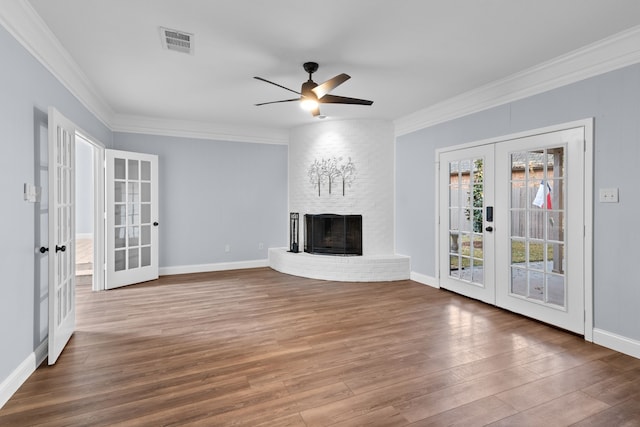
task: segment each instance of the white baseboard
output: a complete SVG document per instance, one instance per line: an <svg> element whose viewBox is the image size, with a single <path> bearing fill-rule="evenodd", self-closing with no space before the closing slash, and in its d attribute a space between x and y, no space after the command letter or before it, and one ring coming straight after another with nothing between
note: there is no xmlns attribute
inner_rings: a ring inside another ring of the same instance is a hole
<svg viewBox="0 0 640 427"><path fill-rule="evenodd" d="M593 333L593 342L600 345L637 358L640 358L640 342L620 335L599 329L594 328Z"/></svg>
<svg viewBox="0 0 640 427"><path fill-rule="evenodd" d="M439 282L437 278L422 274L411 271L410 275L410 279L419 283L430 286L436 288L440 288L439 286Z"/></svg>
<svg viewBox="0 0 640 427"><path fill-rule="evenodd" d="M205 264L193 265L177 266L163 267L159 268L159 276L169 275L184 274L208 272L244 269L264 267L268 267L269 265L268 259L262 259L258 260L244 261L221 263Z"/></svg>
<svg viewBox="0 0 640 427"><path fill-rule="evenodd" d="M48 354L48 341L46 340L38 346L35 351L30 354L0 385L0 410L19 388L46 358Z"/></svg>

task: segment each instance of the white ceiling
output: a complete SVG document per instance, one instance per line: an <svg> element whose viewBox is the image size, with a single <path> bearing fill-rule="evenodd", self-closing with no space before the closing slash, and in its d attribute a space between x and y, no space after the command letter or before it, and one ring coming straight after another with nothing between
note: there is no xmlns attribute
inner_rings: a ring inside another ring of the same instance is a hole
<svg viewBox="0 0 640 427"><path fill-rule="evenodd" d="M307 77L301 65L308 60L321 64L313 78L318 84L344 71L353 77L331 93L374 100L373 106L322 105L322 113L333 119L366 118L396 120L467 91L511 75L640 24L640 0L328 0L320 1L286 0L28 0L99 94L116 115L286 129L317 121L293 102L256 107L252 104L296 97L292 93L252 78L256 75L298 91ZM158 27L162 26L195 34L193 55L163 50Z"/></svg>

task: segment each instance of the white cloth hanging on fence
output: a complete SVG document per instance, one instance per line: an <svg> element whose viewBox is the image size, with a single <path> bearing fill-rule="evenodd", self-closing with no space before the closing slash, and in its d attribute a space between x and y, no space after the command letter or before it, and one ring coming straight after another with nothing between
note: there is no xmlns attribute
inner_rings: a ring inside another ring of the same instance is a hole
<svg viewBox="0 0 640 427"><path fill-rule="evenodd" d="M551 192L551 188L549 184L542 180L540 184L535 197L532 203L535 206L542 208L545 203L546 198L546 205L547 209L552 209Z"/></svg>

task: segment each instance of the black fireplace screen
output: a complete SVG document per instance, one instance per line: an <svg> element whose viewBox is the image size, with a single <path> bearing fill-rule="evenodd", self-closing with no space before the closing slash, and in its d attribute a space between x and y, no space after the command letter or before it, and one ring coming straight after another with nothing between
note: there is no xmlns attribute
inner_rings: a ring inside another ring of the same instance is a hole
<svg viewBox="0 0 640 427"><path fill-rule="evenodd" d="M340 255L362 255L362 215L353 215L319 214L315 215L305 214L305 236L304 251L310 253L317 254Z"/></svg>

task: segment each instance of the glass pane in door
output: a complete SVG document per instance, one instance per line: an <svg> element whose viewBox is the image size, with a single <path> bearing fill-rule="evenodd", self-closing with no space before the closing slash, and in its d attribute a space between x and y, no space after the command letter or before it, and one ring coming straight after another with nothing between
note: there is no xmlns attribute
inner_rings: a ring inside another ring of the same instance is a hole
<svg viewBox="0 0 640 427"><path fill-rule="evenodd" d="M146 220L150 222L150 203L141 204L140 193L141 186L140 161L133 159L114 158L114 208L115 242L114 246L115 272L140 268L139 253L141 245L140 236L141 211L144 215ZM148 167L146 163L143 167L143 172L146 176ZM149 183L143 183L145 190Z"/></svg>
<svg viewBox="0 0 640 427"><path fill-rule="evenodd" d="M510 202L510 240L511 244L510 259L511 280L510 287L511 295L558 308L566 308L566 283L564 275L565 256L564 252L565 202L564 192L565 178L565 147L557 147L511 153Z"/></svg>
<svg viewBox="0 0 640 427"><path fill-rule="evenodd" d="M483 172L484 158L470 158L449 163L449 255L450 261L449 276L472 284L483 285L484 281L483 267L484 263L483 244L483 225L484 191Z"/></svg>

